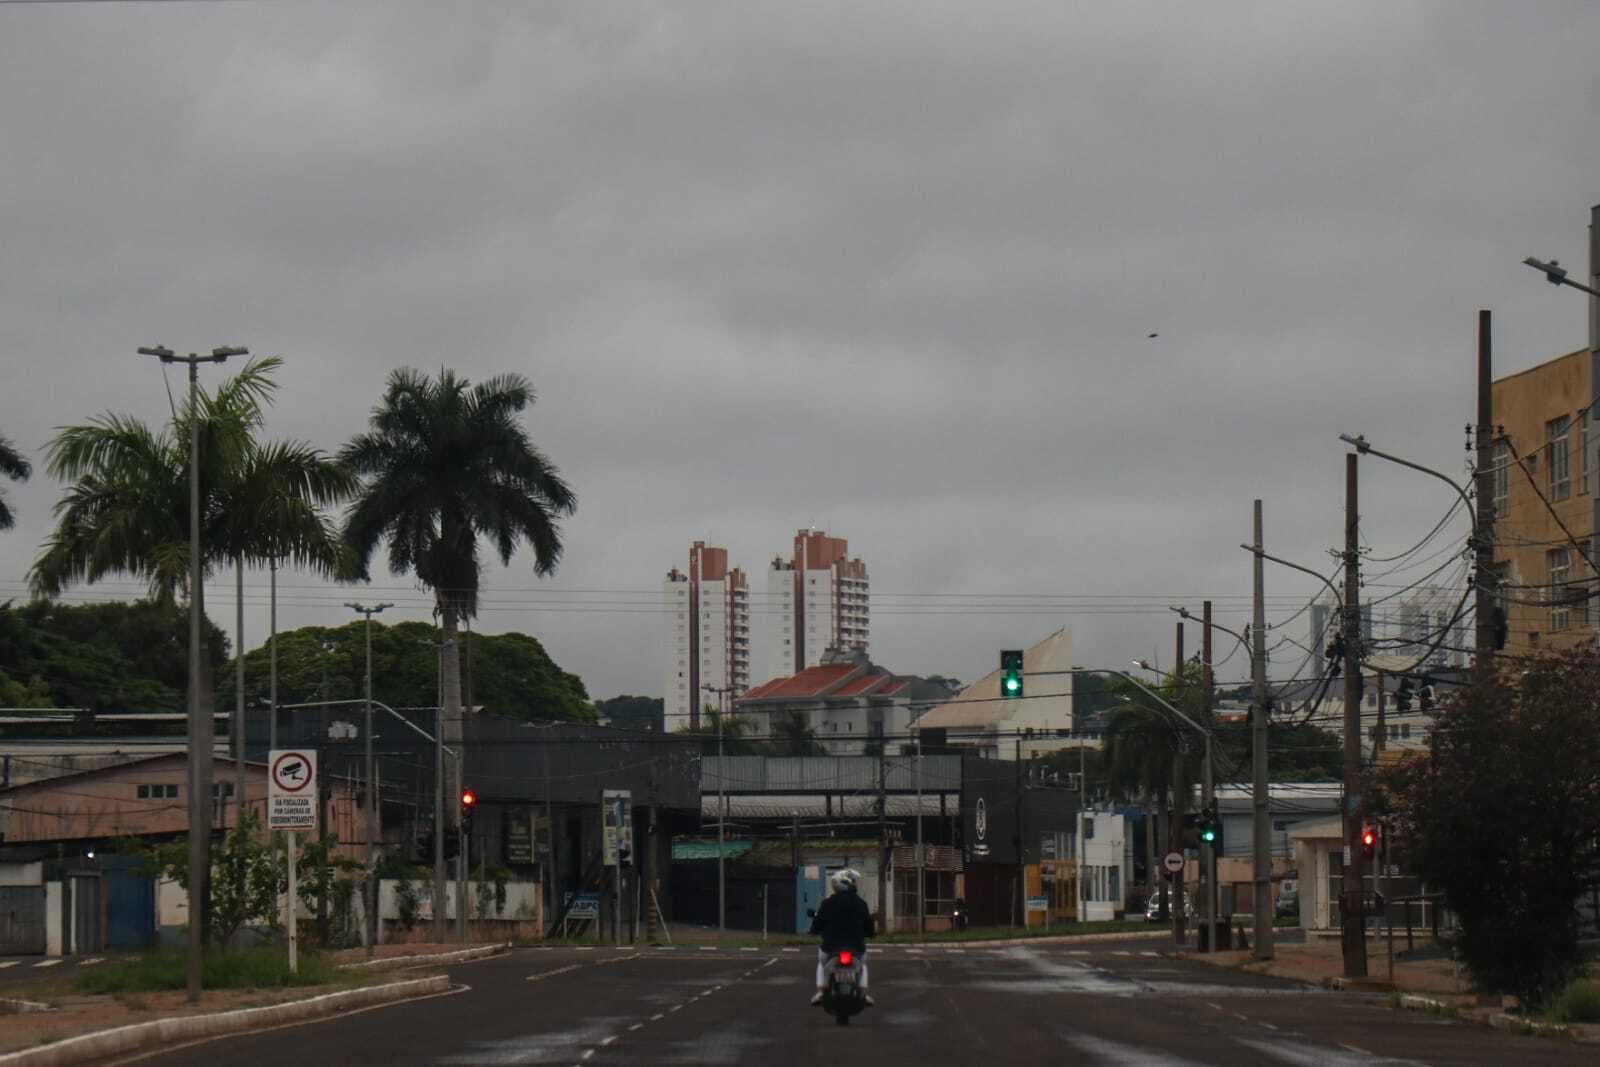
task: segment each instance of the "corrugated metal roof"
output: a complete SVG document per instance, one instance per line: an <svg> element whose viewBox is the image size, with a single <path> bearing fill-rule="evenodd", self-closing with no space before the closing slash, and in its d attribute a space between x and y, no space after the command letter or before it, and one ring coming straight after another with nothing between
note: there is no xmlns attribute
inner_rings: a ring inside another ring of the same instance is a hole
<svg viewBox="0 0 1600 1067"><path fill-rule="evenodd" d="M793 817L818 818L830 815L841 818L868 818L877 816L877 797L875 793L826 796L816 795L726 795L727 819L788 819ZM895 818L915 817L918 813L917 795L896 794L885 797L885 816ZM714 821L719 814L719 797L715 792L702 795L702 817ZM940 812L940 794L923 794L920 814L937 816ZM952 816L960 813L959 795L945 794L944 813Z"/></svg>

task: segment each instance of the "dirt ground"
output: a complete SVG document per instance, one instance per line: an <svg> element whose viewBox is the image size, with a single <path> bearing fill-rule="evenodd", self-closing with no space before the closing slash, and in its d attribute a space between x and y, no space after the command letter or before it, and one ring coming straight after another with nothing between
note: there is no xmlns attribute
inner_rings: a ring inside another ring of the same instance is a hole
<svg viewBox="0 0 1600 1067"><path fill-rule="evenodd" d="M1336 939L1315 939L1303 944L1276 945L1272 961L1255 961L1250 951L1223 952L1212 954L1191 954L1189 958L1222 966L1236 966L1252 972L1316 983L1344 974L1341 943ZM1404 992L1428 994L1457 994L1471 991L1469 979L1448 959L1409 960L1400 954L1404 942L1398 942L1393 972L1395 987ZM1368 940L1368 976L1381 982L1389 979L1389 960L1384 939ZM1418 939L1419 949L1428 942Z"/></svg>

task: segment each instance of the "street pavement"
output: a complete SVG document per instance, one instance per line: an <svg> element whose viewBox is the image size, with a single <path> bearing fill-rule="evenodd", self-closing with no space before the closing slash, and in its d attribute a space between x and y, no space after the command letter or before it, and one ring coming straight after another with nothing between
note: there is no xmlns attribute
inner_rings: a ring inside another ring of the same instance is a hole
<svg viewBox="0 0 1600 1067"><path fill-rule="evenodd" d="M44 980L70 976L84 968L97 966L114 957L104 956L76 957L42 957L37 955L0 957L0 994L8 987L16 987L34 984Z"/></svg>
<svg viewBox="0 0 1600 1067"><path fill-rule="evenodd" d="M787 949L532 948L449 969L456 988L437 997L163 1052L143 1059L175 1067L280 1067L285 1063L473 1065L608 1064L911 1065L1046 1063L1178 1065L1552 1064L1597 1062L1594 1047L1508 1034L1390 1007L1386 997L1328 992L1289 982L1172 958L1150 940L1080 945L926 947L888 946L870 953L871 985L878 1004L844 1028L806 1002L813 987L814 951Z"/></svg>

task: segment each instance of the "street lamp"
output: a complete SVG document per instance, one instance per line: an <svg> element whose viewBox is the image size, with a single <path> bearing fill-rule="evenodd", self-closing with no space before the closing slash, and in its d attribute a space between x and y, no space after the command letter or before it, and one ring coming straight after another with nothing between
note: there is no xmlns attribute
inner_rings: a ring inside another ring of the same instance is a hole
<svg viewBox="0 0 1600 1067"><path fill-rule="evenodd" d="M376 916L378 901L375 865L375 847L374 833L378 800L374 771L372 703L371 622L373 616L394 605L390 603L382 603L369 607L358 603L346 602L345 607L365 616L366 667L365 672L365 695L366 705L364 723L365 753L365 775L368 793L368 803L366 815L367 871L367 956L373 956L380 926Z"/></svg>
<svg viewBox="0 0 1600 1067"><path fill-rule="evenodd" d="M1527 257L1522 262L1526 265L1542 272L1552 285L1560 286L1564 285L1577 289L1594 297L1600 298L1600 290L1570 279L1567 269L1560 266L1558 261L1552 260L1545 262L1533 257Z"/></svg>
<svg viewBox="0 0 1600 1067"><path fill-rule="evenodd" d="M718 931L726 931L725 829L726 803L725 789L726 771L723 758L723 728L726 695L735 691L734 687L718 687L707 684L702 689L718 696L717 728L718 807Z"/></svg>
<svg viewBox="0 0 1600 1067"><path fill-rule="evenodd" d="M221 363L232 356L249 354L247 348L235 346L217 347L208 355L177 356L172 349L160 345L137 348L139 354L158 357L163 364L182 363L188 365L189 395L189 490L190 626L188 696L188 768L190 840L188 870L196 873L190 884L190 918L187 951L187 999L197 1003L201 993L202 957L210 881L210 838L201 829L210 825L210 794L215 727L209 711L210 701L201 678L203 590L203 567L199 529L199 419L197 369L200 363Z"/></svg>

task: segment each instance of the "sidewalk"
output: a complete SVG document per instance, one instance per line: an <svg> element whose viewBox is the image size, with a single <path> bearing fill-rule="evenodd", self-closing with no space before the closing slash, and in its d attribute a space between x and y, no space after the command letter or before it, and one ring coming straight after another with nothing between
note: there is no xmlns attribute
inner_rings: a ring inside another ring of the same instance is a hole
<svg viewBox="0 0 1600 1067"><path fill-rule="evenodd" d="M1314 938L1303 944L1277 944L1271 961L1257 961L1250 950L1206 954L1190 952L1184 954L1191 960L1320 985L1330 985L1344 974L1342 947L1338 940ZM1409 959L1397 952L1393 968L1393 985L1389 983L1390 963L1383 940L1368 940L1368 978L1355 987L1377 990L1396 989L1405 993L1454 996L1470 992L1470 981L1449 958ZM1432 938L1417 939L1419 948L1432 946Z"/></svg>

